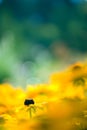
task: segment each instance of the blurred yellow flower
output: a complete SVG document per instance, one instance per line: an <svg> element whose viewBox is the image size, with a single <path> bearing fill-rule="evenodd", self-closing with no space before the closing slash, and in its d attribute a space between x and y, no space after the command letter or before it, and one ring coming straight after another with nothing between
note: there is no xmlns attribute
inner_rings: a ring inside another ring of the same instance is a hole
<svg viewBox="0 0 87 130"><path fill-rule="evenodd" d="M42 84L31 86L33 85L28 85L25 90L20 87L15 88L9 84L1 84L0 87L0 129L5 130L55 130L53 129L58 130L58 129L63 130L83 130L87 129L86 120L87 122L87 93L86 95L87 87L87 64L77 63L65 70L65 71L54 74L52 74L48 83L46 84Z"/></svg>

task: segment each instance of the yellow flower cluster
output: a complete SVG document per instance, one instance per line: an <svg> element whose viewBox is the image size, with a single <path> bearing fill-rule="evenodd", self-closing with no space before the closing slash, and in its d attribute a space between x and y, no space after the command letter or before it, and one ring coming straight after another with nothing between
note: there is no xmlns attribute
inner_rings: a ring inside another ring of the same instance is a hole
<svg viewBox="0 0 87 130"><path fill-rule="evenodd" d="M76 63L64 71L58 73L52 74L47 84L41 84L32 86L30 85L27 86L25 90L20 87L15 88L9 84L1 84L0 87L0 130L86 130L87 128L87 64Z"/></svg>

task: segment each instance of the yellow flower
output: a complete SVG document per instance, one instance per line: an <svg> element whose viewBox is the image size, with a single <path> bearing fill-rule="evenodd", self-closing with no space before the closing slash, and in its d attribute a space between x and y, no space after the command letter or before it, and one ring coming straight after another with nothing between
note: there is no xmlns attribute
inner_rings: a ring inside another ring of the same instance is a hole
<svg viewBox="0 0 87 130"><path fill-rule="evenodd" d="M50 84L54 86L54 88L56 88L61 96L64 94L65 95L68 97L70 94L70 97L76 97L76 96L80 98L82 98L84 97L84 92L87 88L87 66L86 64L76 63L77 64L73 65L64 71L65 72L56 73L52 75L51 74L50 80ZM66 93L68 94L65 94ZM80 96L81 94L81 97Z"/></svg>
<svg viewBox="0 0 87 130"><path fill-rule="evenodd" d="M9 84L1 84L0 87L0 129L7 130L56 130L60 129L61 130L82 130L83 128L82 129L83 125L85 130L86 128L87 130L87 124L86 126L87 118L87 112L86 114L87 108L87 93L86 95L87 87L87 66L86 64L76 63L77 64L71 66L67 69L65 71L54 74L52 74L47 84L42 84L31 86L33 85L28 85L25 90L20 87L15 88Z"/></svg>

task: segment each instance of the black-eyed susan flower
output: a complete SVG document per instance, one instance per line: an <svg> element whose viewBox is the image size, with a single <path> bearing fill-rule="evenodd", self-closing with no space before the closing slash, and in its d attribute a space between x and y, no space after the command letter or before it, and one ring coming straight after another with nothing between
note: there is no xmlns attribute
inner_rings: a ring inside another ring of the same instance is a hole
<svg viewBox="0 0 87 130"><path fill-rule="evenodd" d="M28 85L24 91L21 87L19 87L15 88L9 84L1 84L0 87L0 129L3 130L55 130L53 129L58 130L58 129L63 130L86 130L87 128L87 96L85 92L86 92L87 86L87 68L86 64L82 64L78 63L74 65L73 65L63 72L57 73L52 75L50 80L47 84L43 84L35 85L34 86Z"/></svg>
<svg viewBox="0 0 87 130"><path fill-rule="evenodd" d="M84 98L84 92L86 91L87 87L87 65L85 64L79 63L77 63L73 65L69 67L69 68L62 72L53 74L52 76L51 74L50 83L51 85L55 85L53 86L58 89L59 94L62 96L60 93L61 93L67 96L68 98L68 95L74 98L75 97L82 98L80 99Z"/></svg>

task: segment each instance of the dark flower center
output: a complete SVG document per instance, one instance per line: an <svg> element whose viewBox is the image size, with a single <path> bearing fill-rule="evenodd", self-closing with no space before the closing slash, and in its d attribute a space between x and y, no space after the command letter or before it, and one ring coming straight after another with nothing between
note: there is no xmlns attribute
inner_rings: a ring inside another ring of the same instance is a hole
<svg viewBox="0 0 87 130"><path fill-rule="evenodd" d="M32 99L25 99L24 104L25 105L27 106L31 104L34 104L34 100Z"/></svg>
<svg viewBox="0 0 87 130"><path fill-rule="evenodd" d="M84 86L85 84L85 79L81 77L74 80L74 85L79 86L80 85Z"/></svg>

